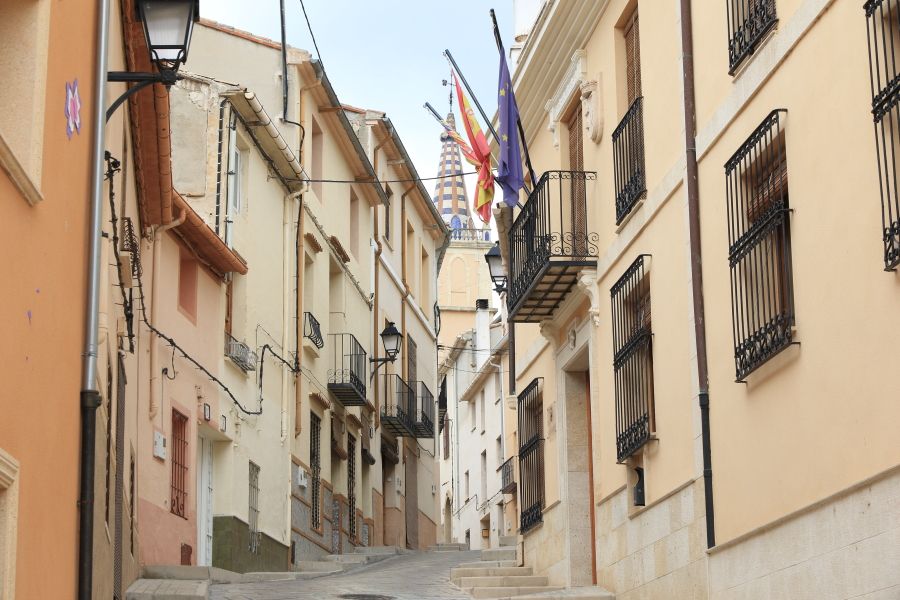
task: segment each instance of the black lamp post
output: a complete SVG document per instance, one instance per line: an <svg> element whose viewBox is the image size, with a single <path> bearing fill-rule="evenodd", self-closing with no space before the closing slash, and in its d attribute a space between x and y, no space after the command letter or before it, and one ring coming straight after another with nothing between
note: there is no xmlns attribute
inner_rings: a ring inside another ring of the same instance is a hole
<svg viewBox="0 0 900 600"><path fill-rule="evenodd" d="M390 322L380 334L384 348L386 353L386 357L376 358L370 358L370 363L375 364L375 370L383 364L390 362L394 362L399 353L402 340L402 334L395 326L395 322Z"/></svg>
<svg viewBox="0 0 900 600"><path fill-rule="evenodd" d="M162 83L169 87L179 79L177 71L187 58L194 23L199 19L199 0L136 0L137 15L142 24L151 60L157 68L157 72L109 72L106 79L110 82L120 82L135 83L108 108L106 115L107 120L124 101L139 90L155 83Z"/></svg>
<svg viewBox="0 0 900 600"><path fill-rule="evenodd" d="M499 294L504 294L507 290L507 276L503 265L502 258L499 246L499 242L495 242L495 244L485 255L485 259L488 265L491 279L494 285L494 289Z"/></svg>

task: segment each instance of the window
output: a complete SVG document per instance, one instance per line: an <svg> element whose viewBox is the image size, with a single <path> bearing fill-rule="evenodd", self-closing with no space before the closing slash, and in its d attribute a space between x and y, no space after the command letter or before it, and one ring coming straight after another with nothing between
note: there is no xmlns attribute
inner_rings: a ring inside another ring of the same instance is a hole
<svg viewBox="0 0 900 600"><path fill-rule="evenodd" d="M186 518L188 470L188 417L173 409L172 414L171 475L171 512L181 517Z"/></svg>
<svg viewBox="0 0 900 600"><path fill-rule="evenodd" d="M411 290L416 290L415 280L416 282L416 264L414 248L415 248L415 232L411 224L407 223L405 256L404 258L407 269L406 276L406 282Z"/></svg>
<svg viewBox="0 0 900 600"><path fill-rule="evenodd" d="M348 434L348 460L347 481L349 512L349 536L351 540L357 540L356 495L356 438L352 435Z"/></svg>
<svg viewBox="0 0 900 600"><path fill-rule="evenodd" d="M469 422L472 432L476 431L477 423L477 416L476 403L477 401L473 399L469 401Z"/></svg>
<svg viewBox="0 0 900 600"><path fill-rule="evenodd" d="M585 244L587 238L587 218L586 183L584 179L579 177L574 177L569 192L570 201L571 228L578 247L575 251L576 255L580 256L588 254ZM569 165L569 171L584 172L583 155L583 119L581 103L576 106L567 124L568 135Z"/></svg>
<svg viewBox="0 0 900 600"><path fill-rule="evenodd" d="M181 250L179 269L178 302L178 307L190 320L196 324L197 310L198 265L196 260L191 256L185 250Z"/></svg>
<svg viewBox="0 0 900 600"><path fill-rule="evenodd" d="M355 192L351 188L350 195L349 215L350 241L350 250L352 255L358 259L360 256L360 202Z"/></svg>
<svg viewBox="0 0 900 600"><path fill-rule="evenodd" d="M234 223L245 207L244 199L247 193L248 181L247 173L249 165L249 154L247 144L239 136L236 121L233 117L230 129L227 180L225 231L224 241L230 249L234 244Z"/></svg>
<svg viewBox="0 0 900 600"><path fill-rule="evenodd" d="M767 32L773 28L777 21L775 0L727 0L729 43L729 74L734 75L743 60L754 53L755 49Z"/></svg>
<svg viewBox="0 0 900 600"><path fill-rule="evenodd" d="M0 112L0 166L11 175L14 183L27 195L29 202L33 203L41 199L37 190L41 183L44 121L47 74L47 52L51 17L49 0L3 0L0 4L0 38L3 42L5 51L0 53L0 77L4 83L0 91L0 106L17 108ZM88 111L86 105L82 112L82 128L89 127L84 118ZM82 100L90 94L83 88L80 92ZM80 135L90 135L86 129ZM59 96L60 105L64 97ZM66 91L59 87L59 93Z"/></svg>
<svg viewBox="0 0 900 600"><path fill-rule="evenodd" d="M321 528L321 502L320 498L321 456L321 418L314 413L311 413L310 448L311 482L311 528L317 530Z"/></svg>
<svg viewBox="0 0 900 600"><path fill-rule="evenodd" d="M611 289L612 319L614 350L617 461L623 462L639 450L651 438L651 432L655 429L653 407L654 392L652 346L651 305L649 278L645 274L645 255L640 255L629 267Z"/></svg>
<svg viewBox="0 0 900 600"><path fill-rule="evenodd" d="M450 456L450 431L452 422L445 412L444 418L443 437L442 443L443 453L443 460L449 460Z"/></svg>
<svg viewBox="0 0 900 600"><path fill-rule="evenodd" d="M616 223L620 224L636 205L637 201L646 197L646 179L644 153L643 109L642 104L639 26L637 10L627 21L622 31L624 40L624 74L628 108L624 117L612 134L614 161Z"/></svg>
<svg viewBox="0 0 900 600"><path fill-rule="evenodd" d="M725 165L727 180L727 206L736 374L737 381L744 381L749 374L791 343L794 318L788 191L788 178L785 140L780 123L785 112L776 110L770 113Z"/></svg>
<svg viewBox="0 0 900 600"><path fill-rule="evenodd" d="M259 519L259 483L260 467L251 461L249 463L249 495L248 514L249 536L249 549L251 553L258 553L260 542Z"/></svg>
<svg viewBox="0 0 900 600"><path fill-rule="evenodd" d="M414 382L418 382L417 363L417 345L411 336L407 334L407 381L411 387L414 387Z"/></svg>
<svg viewBox="0 0 900 600"><path fill-rule="evenodd" d="M543 402L542 398L543 378L533 380L518 396L517 401L518 432L519 438L520 506L520 529L523 534L542 522L542 513L544 506L544 477L543 424Z"/></svg>
<svg viewBox="0 0 900 600"><path fill-rule="evenodd" d="M430 271L430 262L428 253L424 246L421 249L420 282L420 289L419 305L423 308L429 307L430 299L431 278Z"/></svg>
<svg viewBox="0 0 900 600"><path fill-rule="evenodd" d="M480 419L481 433L484 434L486 427L486 399L484 389L482 389L480 393L479 399L480 411Z"/></svg>
<svg viewBox="0 0 900 600"><path fill-rule="evenodd" d="M874 117L877 162L882 200L882 224L883 258L885 270L894 271L900 263L900 192L898 186L897 174L900 167L900 151L898 141L900 134L900 75L897 54L900 50L900 9L895 0L869 0L864 7L866 13L869 42L870 73L872 96L871 112Z"/></svg>
<svg viewBox="0 0 900 600"><path fill-rule="evenodd" d="M392 232L392 222L393 218L392 209L393 196L392 191L389 185L386 185L385 189L385 193L387 197L387 201L384 206L384 236L388 242L392 242L391 236Z"/></svg>
<svg viewBox="0 0 900 600"><path fill-rule="evenodd" d="M485 503L488 497L487 490L487 457L486 450L481 452L481 487L480 491L481 495L480 502Z"/></svg>

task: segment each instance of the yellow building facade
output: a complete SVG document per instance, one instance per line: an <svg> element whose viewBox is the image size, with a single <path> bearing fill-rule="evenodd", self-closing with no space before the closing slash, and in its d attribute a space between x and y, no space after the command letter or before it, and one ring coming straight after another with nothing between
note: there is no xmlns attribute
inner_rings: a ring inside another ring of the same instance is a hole
<svg viewBox="0 0 900 600"><path fill-rule="evenodd" d="M897 356L896 271L896 216L892 159L896 133L888 43L896 28L888 3L851 4L824 0L652 4L611 0L603 2L545 2L518 56L514 86L541 192L522 197L524 209L497 211L508 276L507 307L516 332L515 363L518 411L519 507L523 562L558 586L602 586L622 598L890 597L900 590L897 513L900 449L888 428L899 416L889 376Z"/></svg>

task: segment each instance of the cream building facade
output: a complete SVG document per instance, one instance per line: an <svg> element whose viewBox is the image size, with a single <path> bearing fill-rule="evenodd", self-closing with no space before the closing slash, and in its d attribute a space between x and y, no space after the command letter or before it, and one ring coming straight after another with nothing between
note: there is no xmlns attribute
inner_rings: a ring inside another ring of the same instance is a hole
<svg viewBox="0 0 900 600"><path fill-rule="evenodd" d="M518 57L514 82L523 124L544 195L532 195L521 212L498 211L501 247L508 267L508 310L515 327L516 400L518 412L519 507L523 562L558 586L602 586L622 598L892 597L900 588L896 500L899 454L888 428L898 409L888 400L897 326L890 307L896 296L895 253L892 157L894 106L883 76L884 44L897 25L882 15L897 8L875 1L861 6L823 0L741 2L652 4L611 0L606 2L546 2ZM841 243L822 244L820 233L840 234ZM850 209L835 199L851 195L861 200ZM876 117L876 145L872 143L872 114ZM867 81L871 55L875 82ZM547 267L529 262L537 254Z"/></svg>

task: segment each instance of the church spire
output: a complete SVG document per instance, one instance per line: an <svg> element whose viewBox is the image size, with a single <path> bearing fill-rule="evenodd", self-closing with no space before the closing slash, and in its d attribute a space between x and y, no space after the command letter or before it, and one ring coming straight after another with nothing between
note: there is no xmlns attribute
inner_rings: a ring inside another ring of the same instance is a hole
<svg viewBox="0 0 900 600"><path fill-rule="evenodd" d="M463 175L462 163L458 144L444 131L441 135L442 149L437 182L433 199L438 211L450 229L465 229L474 230L475 226L469 211L467 193ZM455 129L455 121L452 111L447 117L446 122Z"/></svg>

